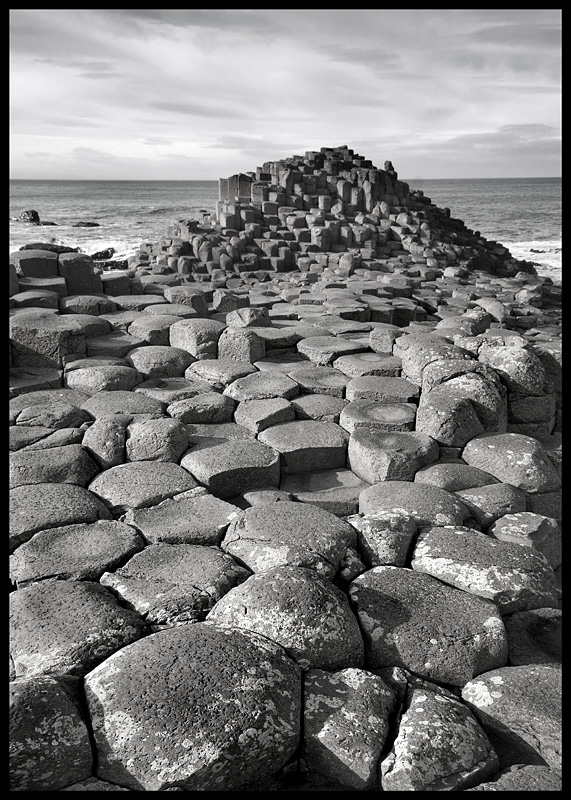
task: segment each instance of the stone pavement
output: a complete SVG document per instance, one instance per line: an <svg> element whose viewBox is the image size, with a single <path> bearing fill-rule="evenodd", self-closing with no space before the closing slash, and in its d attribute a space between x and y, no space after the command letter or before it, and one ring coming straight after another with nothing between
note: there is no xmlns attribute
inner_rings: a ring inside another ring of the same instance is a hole
<svg viewBox="0 0 571 800"><path fill-rule="evenodd" d="M10 263L10 641L11 669L10 790L114 791L217 790L316 791L561 790L561 303L560 288L401 184L389 161L381 171L347 148L323 149L222 181L216 223L209 227L179 220L163 241L139 253L129 270L103 272L86 256L38 248L18 251Z"/></svg>

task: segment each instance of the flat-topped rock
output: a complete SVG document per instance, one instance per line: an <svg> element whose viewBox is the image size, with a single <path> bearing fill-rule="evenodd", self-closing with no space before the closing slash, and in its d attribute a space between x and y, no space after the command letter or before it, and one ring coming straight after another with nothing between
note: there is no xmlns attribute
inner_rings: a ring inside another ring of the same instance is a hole
<svg viewBox="0 0 571 800"><path fill-rule="evenodd" d="M231 522L221 544L222 548L256 573L281 565L308 567L331 579L335 576L348 546L355 544L356 533L352 526L326 510L305 503L289 502L276 502L251 507L237 513Z"/></svg>
<svg viewBox="0 0 571 800"><path fill-rule="evenodd" d="M258 440L271 448L279 454L281 467L284 473L312 472L329 468L343 468L347 466L347 450L348 434L338 424L313 420L296 420L275 425L261 432L258 436Z"/></svg>
<svg viewBox="0 0 571 800"><path fill-rule="evenodd" d="M411 403L417 401L420 395L420 386L403 378L368 375L351 378L347 385L345 396L348 401L367 400L383 403Z"/></svg>
<svg viewBox="0 0 571 800"><path fill-rule="evenodd" d="M118 516L130 509L151 506L197 486L197 482L182 466L169 462L158 463L146 461L140 461L118 465L106 470L98 475L88 486L89 490L103 501L114 516Z"/></svg>
<svg viewBox="0 0 571 800"><path fill-rule="evenodd" d="M185 377L189 380L197 380L206 382L216 391L222 391L230 384L239 378L252 374L256 372L256 366L242 361L228 358L224 359L216 358L211 358L196 361L189 366L185 372Z"/></svg>
<svg viewBox="0 0 571 800"><path fill-rule="evenodd" d="M146 379L152 379L184 376L186 370L194 360L193 356L184 349L168 345L143 345L125 353L125 361L142 375Z"/></svg>
<svg viewBox="0 0 571 800"><path fill-rule="evenodd" d="M160 417L165 415L166 403L153 397L149 397L142 393L121 390L115 391L99 391L84 401L81 407L95 419L105 416L118 415L146 415L150 417Z"/></svg>
<svg viewBox="0 0 571 800"><path fill-rule="evenodd" d="M223 391L224 395L238 402L250 400L259 400L271 398L283 398L289 401L300 393L300 388L297 382L286 375L279 373L257 371L235 379L232 383L228 384Z"/></svg>
<svg viewBox="0 0 571 800"><path fill-rule="evenodd" d="M367 351L368 345L338 336L323 336L308 337L300 341L297 345L298 352L316 365L324 366L330 364L342 355Z"/></svg>
<svg viewBox="0 0 571 800"><path fill-rule="evenodd" d="M230 516L238 510L236 506L212 495L203 487L196 487L147 508L136 508L128 509L121 519L140 533L146 543L151 544L163 543L174 544L219 545L230 522Z"/></svg>
<svg viewBox="0 0 571 800"><path fill-rule="evenodd" d="M67 388L76 389L90 395L103 391L131 391L142 381L143 377L139 371L132 366L124 365L102 365L98 366L86 366L82 368L75 368L65 371L63 381Z"/></svg>
<svg viewBox="0 0 571 800"><path fill-rule="evenodd" d="M291 400L291 404L295 412L296 418L302 420L313 420L332 423L339 424L340 420L340 415L342 411L348 403L346 400L326 394L316 393L310 393L308 394L301 394Z"/></svg>
<svg viewBox="0 0 571 800"><path fill-rule="evenodd" d="M67 580L99 580L105 571L119 566L125 560L144 548L144 541L134 529L124 523L112 520L101 520L89 523L77 523L39 531L27 542L18 547L17 551L10 557L10 578L20 588L32 582L54 577Z"/></svg>
<svg viewBox="0 0 571 800"><path fill-rule="evenodd" d="M174 419L182 423L189 424L228 423L233 421L237 402L230 397L215 391L197 393L193 396L177 400L167 406L166 413Z"/></svg>
<svg viewBox="0 0 571 800"><path fill-rule="evenodd" d="M369 485L362 480L350 470L341 468L311 472L301 472L283 475L280 484L280 489L290 495L296 501L313 505L341 517L357 512L359 501L359 493Z"/></svg>
<svg viewBox="0 0 571 800"><path fill-rule="evenodd" d="M356 426L350 435L347 454L348 465L357 475L370 484L375 484L381 481L412 481L416 472L421 468L437 460L440 453L438 444L430 437L418 432L386 431L376 427L366 427Z"/></svg>
<svg viewBox="0 0 571 800"><path fill-rule="evenodd" d="M204 620L210 610L227 592L250 576L250 571L237 563L234 559L217 548L203 545L160 543L145 547L143 551L135 554L125 563L113 572L107 571L101 576L100 584L109 587L124 604L138 612L145 621L155 629Z"/></svg>
<svg viewBox="0 0 571 800"><path fill-rule="evenodd" d="M199 448L191 448L183 457L180 463L183 468L214 495L222 499L227 499L262 485L279 486L280 472L280 458L278 453L261 441L249 440L227 440L219 442L213 441L212 445Z"/></svg>
<svg viewBox="0 0 571 800"><path fill-rule="evenodd" d="M53 447L43 450L22 450L11 453L9 457L9 480L10 488L43 483L68 483L86 487L99 472L99 467L91 458L81 444L70 444L65 446Z"/></svg>
<svg viewBox="0 0 571 800"><path fill-rule="evenodd" d="M349 377L333 367L322 366L306 363L302 366L296 367L288 373L289 377L299 384L300 388L300 394L313 393L343 398L345 395L345 388L349 381Z"/></svg>
<svg viewBox="0 0 571 800"><path fill-rule="evenodd" d="M348 402L341 411L339 418L339 425L351 434L360 427L385 431L413 431L415 427L415 422L417 410L413 403L388 403L365 399Z"/></svg>
<svg viewBox="0 0 571 800"><path fill-rule="evenodd" d="M332 367L342 372L351 378L355 378L370 375L375 376L396 377L400 376L401 370L401 361L396 357L382 353L374 352L363 352L341 356L333 361Z"/></svg>
<svg viewBox="0 0 571 800"><path fill-rule="evenodd" d="M11 367L9 371L9 398L11 399L25 393L45 389L60 388L62 385L62 379L63 375L62 370L51 367Z"/></svg>
<svg viewBox="0 0 571 800"><path fill-rule="evenodd" d="M193 397L198 394L212 391L212 386L208 383L201 380L194 380L184 377L172 377L168 378L155 378L143 380L135 387L134 391L160 401L164 408L176 401Z"/></svg>

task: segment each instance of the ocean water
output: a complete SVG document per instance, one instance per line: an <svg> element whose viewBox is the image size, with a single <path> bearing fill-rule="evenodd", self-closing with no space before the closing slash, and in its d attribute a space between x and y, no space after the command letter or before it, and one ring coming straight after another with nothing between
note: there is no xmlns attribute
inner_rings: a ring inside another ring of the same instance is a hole
<svg viewBox="0 0 571 800"><path fill-rule="evenodd" d="M79 248L89 254L112 247L119 258L128 256L143 242L156 242L166 234L167 227L175 220L185 218L201 220L205 212L214 214L218 193L218 181L57 181L11 180L9 205L10 225L10 253L32 242L51 242ZM561 178L532 178L527 179L498 179L408 180L411 189L420 189L438 207L450 209L451 216L460 219L472 230L479 231L486 239L504 245L514 257L534 262L538 274L561 280L562 223ZM17 220L22 211L36 209L42 222L50 221L57 224L37 226ZM96 222L99 227L75 227L76 222Z"/></svg>

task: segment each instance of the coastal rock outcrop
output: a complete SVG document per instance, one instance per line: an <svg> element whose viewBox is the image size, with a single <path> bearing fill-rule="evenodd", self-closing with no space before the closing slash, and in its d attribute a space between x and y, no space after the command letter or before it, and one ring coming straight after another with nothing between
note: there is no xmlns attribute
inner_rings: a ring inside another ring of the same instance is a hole
<svg viewBox="0 0 571 800"><path fill-rule="evenodd" d="M107 269L98 258L41 244L13 253L10 266L10 471L9 511L11 663L10 789L20 791L441 791L561 790L562 361L560 288L401 181L390 160L380 169L345 145L293 156L220 180L218 203L209 218L173 221L160 242L144 243L123 269Z"/></svg>

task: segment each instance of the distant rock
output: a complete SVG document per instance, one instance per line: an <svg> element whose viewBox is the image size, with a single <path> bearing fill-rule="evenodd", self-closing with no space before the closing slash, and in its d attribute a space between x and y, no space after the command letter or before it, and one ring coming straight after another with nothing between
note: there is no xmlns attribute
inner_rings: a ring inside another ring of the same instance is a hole
<svg viewBox="0 0 571 800"><path fill-rule="evenodd" d="M97 261L106 260L112 259L112 258L116 251L112 246L108 248L97 252L91 255L92 259Z"/></svg>
<svg viewBox="0 0 571 800"><path fill-rule="evenodd" d="M51 243L42 243L37 242L25 244L18 249L20 250L45 250L57 253L58 254L70 252L80 252L79 248L75 248L63 245L59 245Z"/></svg>
<svg viewBox="0 0 571 800"><path fill-rule="evenodd" d="M23 222L27 222L38 225L40 224L40 218L38 212L35 210L28 210L21 213L18 219Z"/></svg>
<svg viewBox="0 0 571 800"><path fill-rule="evenodd" d="M93 222L89 221L81 221L76 223L75 223L71 226L74 227L100 227L100 224L98 223Z"/></svg>

